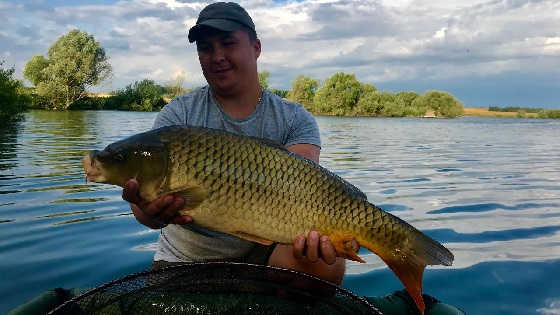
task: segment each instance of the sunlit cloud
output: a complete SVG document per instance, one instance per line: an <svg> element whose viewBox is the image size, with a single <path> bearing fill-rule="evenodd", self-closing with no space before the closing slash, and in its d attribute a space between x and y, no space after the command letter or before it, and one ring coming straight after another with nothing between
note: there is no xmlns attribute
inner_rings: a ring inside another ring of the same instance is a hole
<svg viewBox="0 0 560 315"><path fill-rule="evenodd" d="M259 60L259 69L270 71L270 86L287 90L296 76L301 74L324 80L336 72L354 73L359 80L371 83L382 89L423 91L428 88L450 91L467 105L499 105L560 106L555 93L560 86L560 80L547 79L560 77L560 2L552 0L532 1L382 1L378 0L286 1L259 0L240 2L252 16L263 45L263 52ZM198 13L209 1L161 0L133 0L129 1L75 2L53 5L46 1L0 1L0 17L4 21L0 33L0 55L8 65L15 66L17 76L21 79L24 65L33 55L44 54L56 38L76 27L93 35L106 50L114 69L112 89L120 88L146 77L161 82L171 79L177 71L185 71L185 87L205 85L193 45L186 41L187 30L196 22ZM508 88L527 85L527 91L508 97ZM483 83L492 80L492 90Z"/></svg>

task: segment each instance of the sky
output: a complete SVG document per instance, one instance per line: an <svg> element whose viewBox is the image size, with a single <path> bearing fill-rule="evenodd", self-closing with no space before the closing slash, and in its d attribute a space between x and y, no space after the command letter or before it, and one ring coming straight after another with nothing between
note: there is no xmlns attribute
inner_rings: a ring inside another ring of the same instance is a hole
<svg viewBox="0 0 560 315"><path fill-rule="evenodd" d="M424 92L428 90L448 91L468 107L509 106L560 108L560 1L556 0L323 0L276 1L272 0L239 1L251 15L262 43L262 52L258 62L259 71L270 72L269 86L279 89L288 89L299 74L323 81L337 72L354 74L359 81L375 85L379 90ZM106 51L113 69L113 77L93 91L113 91L143 79L151 79L163 85L182 73L185 77L185 88L205 85L194 45L188 43L186 35L189 28L195 24L198 12L211 1L183 0L136 0L124 1L102 0L48 0L0 1L0 60L5 60L4 67L15 67L17 78L21 79L26 62L35 55L44 55L57 38L76 28L93 35Z"/></svg>

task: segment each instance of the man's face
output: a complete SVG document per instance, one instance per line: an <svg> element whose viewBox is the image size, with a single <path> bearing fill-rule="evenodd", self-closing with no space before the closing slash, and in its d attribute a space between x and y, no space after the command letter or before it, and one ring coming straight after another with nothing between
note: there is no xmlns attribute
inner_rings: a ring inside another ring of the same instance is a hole
<svg viewBox="0 0 560 315"><path fill-rule="evenodd" d="M251 42L248 33L243 30L238 30L233 32L224 32L214 31L204 34L197 42L197 48L199 59L203 73L210 86L220 94L233 94L245 88L250 84L254 84L255 78L258 83L257 64L257 59L260 54L261 48L259 39Z"/></svg>

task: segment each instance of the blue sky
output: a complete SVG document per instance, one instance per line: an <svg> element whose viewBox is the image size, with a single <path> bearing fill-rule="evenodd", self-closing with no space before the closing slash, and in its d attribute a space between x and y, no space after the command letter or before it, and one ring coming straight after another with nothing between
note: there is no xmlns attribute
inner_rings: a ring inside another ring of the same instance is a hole
<svg viewBox="0 0 560 315"><path fill-rule="evenodd" d="M360 81L373 84L382 90L423 92L432 89L450 92L469 107L510 106L560 108L560 0L524 0L305 0L295 1L277 0L240 1L254 19L263 47L258 70L270 71L270 86L287 90L297 75L306 75L323 81L336 72L354 73ZM16 74L20 79L26 62L35 55L46 54L48 47L59 37L75 27L92 34L106 50L114 71L113 77L94 90L107 91L118 89L145 77L163 84L180 74L186 75L185 87L201 86L205 83L193 46L186 42L186 31L195 23L198 12L209 2L192 0L135 0L125 1L91 0L84 1L54 0L0 1L0 59L16 69Z"/></svg>

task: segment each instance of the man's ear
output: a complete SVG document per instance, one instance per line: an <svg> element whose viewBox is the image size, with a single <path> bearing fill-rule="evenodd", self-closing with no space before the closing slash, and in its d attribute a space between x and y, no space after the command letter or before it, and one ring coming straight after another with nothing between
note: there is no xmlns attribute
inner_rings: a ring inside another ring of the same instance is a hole
<svg viewBox="0 0 560 315"><path fill-rule="evenodd" d="M260 55L261 51L261 42L258 38L254 40L253 47L255 51L255 55L256 59L258 59Z"/></svg>

